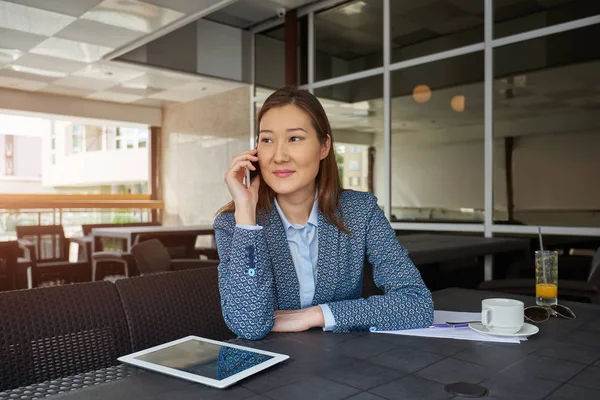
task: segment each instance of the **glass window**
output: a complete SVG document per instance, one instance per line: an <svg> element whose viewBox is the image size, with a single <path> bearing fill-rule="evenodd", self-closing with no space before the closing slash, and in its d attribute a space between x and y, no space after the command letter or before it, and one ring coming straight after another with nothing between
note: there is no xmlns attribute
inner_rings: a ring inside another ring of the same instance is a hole
<svg viewBox="0 0 600 400"><path fill-rule="evenodd" d="M285 40L284 25L259 33L255 35L255 84L257 87L255 93L258 97L259 93L258 86L262 86L263 91L268 88L275 89L285 86ZM297 70L298 74L297 79L298 85L308 84L308 16L298 17L297 28Z"/></svg>
<svg viewBox="0 0 600 400"><path fill-rule="evenodd" d="M276 89L285 85L285 44L283 36L283 26L272 30L260 33L255 35L255 85L260 86L265 88Z"/></svg>
<svg viewBox="0 0 600 400"><path fill-rule="evenodd" d="M71 135L72 139L71 146L71 153L76 154L82 152L84 148L83 140L85 131L84 127L80 125L71 125Z"/></svg>
<svg viewBox="0 0 600 400"><path fill-rule="evenodd" d="M21 194L25 193L40 194L111 194L111 186L117 187L124 184L133 186L132 193L144 193L137 187L147 188L149 166L149 153L147 149L136 151L115 151L117 125L90 125L71 120L39 118L31 116L0 114L0 176L10 172L20 179L12 179L1 183L3 193ZM138 149L150 146L149 129L145 127L119 127L119 140L125 145ZM8 127L13 131L14 135L4 135L2 129ZM6 164L5 159L10 159L10 165Z"/></svg>
<svg viewBox="0 0 600 400"><path fill-rule="evenodd" d="M336 156L343 186L349 189L374 192L378 196L380 205L383 205L383 193L384 189L383 172L385 168L383 154L383 80L381 75L316 89L315 94L319 99L325 110L330 122L336 147ZM381 152L382 157L376 157L377 150ZM353 186L351 180L359 183ZM353 148L361 149L356 153ZM359 168L352 169L357 163ZM373 147L375 151L368 151ZM351 178L358 177L358 181Z"/></svg>
<svg viewBox="0 0 600 400"><path fill-rule="evenodd" d="M494 49L495 76L494 85L494 134L497 151L494 155L502 162L494 164L494 220L499 223L560 226L600 227L600 186L598 182L600 167L600 48L590 45L589 38L600 37L600 24Z"/></svg>
<svg viewBox="0 0 600 400"><path fill-rule="evenodd" d="M323 80L383 66L383 0L352 0L315 14L314 22L315 32L314 36L315 44L315 81Z"/></svg>
<svg viewBox="0 0 600 400"><path fill-rule="evenodd" d="M498 38L546 27L578 19L600 14L600 2L596 0L562 0L542 1L520 0L493 0L494 14L494 36Z"/></svg>
<svg viewBox="0 0 600 400"><path fill-rule="evenodd" d="M484 1L432 1L394 0L390 3L391 47L391 62L396 62L462 47L476 43L483 42L484 38L483 26L484 22Z"/></svg>
<svg viewBox="0 0 600 400"><path fill-rule="evenodd" d="M451 222L483 221L484 195L484 120L483 51L391 72L391 105L392 129L391 146L391 180L392 220L399 221Z"/></svg>

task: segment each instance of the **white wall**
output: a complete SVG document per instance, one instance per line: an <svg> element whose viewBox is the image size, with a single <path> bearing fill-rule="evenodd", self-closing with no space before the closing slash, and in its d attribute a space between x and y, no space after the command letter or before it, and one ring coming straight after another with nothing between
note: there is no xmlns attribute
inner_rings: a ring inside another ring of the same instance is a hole
<svg viewBox="0 0 600 400"><path fill-rule="evenodd" d="M149 166L148 149L122 149L113 151L101 151L75 154L63 157L56 164L48 166L48 170L44 171L43 182L44 186L73 186L77 185L90 186L105 184L114 184L143 182L149 180Z"/></svg>
<svg viewBox="0 0 600 400"><path fill-rule="evenodd" d="M14 138L14 175L20 177L41 177L42 167L42 141L40 137L18 136Z"/></svg>

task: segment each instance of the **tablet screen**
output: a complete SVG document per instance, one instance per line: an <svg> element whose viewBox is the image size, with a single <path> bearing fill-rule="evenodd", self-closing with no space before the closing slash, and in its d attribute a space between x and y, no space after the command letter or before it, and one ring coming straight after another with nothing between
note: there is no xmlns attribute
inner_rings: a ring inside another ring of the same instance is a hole
<svg viewBox="0 0 600 400"><path fill-rule="evenodd" d="M273 358L272 356L197 340L191 339L184 342L141 355L136 356L135 359L194 374L217 380L221 380L255 366Z"/></svg>

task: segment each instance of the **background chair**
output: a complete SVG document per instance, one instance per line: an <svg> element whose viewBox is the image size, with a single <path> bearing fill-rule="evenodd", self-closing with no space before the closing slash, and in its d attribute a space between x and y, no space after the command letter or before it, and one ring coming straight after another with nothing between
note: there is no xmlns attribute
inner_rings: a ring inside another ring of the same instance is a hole
<svg viewBox="0 0 600 400"><path fill-rule="evenodd" d="M70 242L86 247L79 237L66 239L62 225L49 225L47 226L16 226L16 232L19 243L25 257L31 264L29 276L29 287L36 287L44 281L54 281L60 283L85 282L91 279L91 271L88 252L83 259L73 263L69 262L69 256Z"/></svg>
<svg viewBox="0 0 600 400"><path fill-rule="evenodd" d="M144 275L162 272L211 267L217 267L220 261L214 260L184 259L172 259L170 254L160 240L156 239L150 239L136 244L132 247L131 254L134 256L140 275Z"/></svg>
<svg viewBox="0 0 600 400"><path fill-rule="evenodd" d="M9 241L5 242L0 242L0 291L7 290L13 290L17 289L16 274L17 276L17 267L19 251L19 246L17 241Z"/></svg>
<svg viewBox="0 0 600 400"><path fill-rule="evenodd" d="M126 314L130 333L132 350L137 351L186 336L193 335L219 340L227 340L236 336L228 330L223 318L218 287L218 272L216 267L156 274L116 281L116 285Z"/></svg>
<svg viewBox="0 0 600 400"><path fill-rule="evenodd" d="M598 248L591 259L591 263L588 275L586 281L559 279L558 283L559 291L559 297L563 299L591 303L600 304L600 248ZM497 280L482 282L478 287L478 289L489 291L535 296L535 279L508 279L504 280ZM559 272L561 267L559 263Z"/></svg>
<svg viewBox="0 0 600 400"><path fill-rule="evenodd" d="M117 277L121 276L125 277L137 275L135 268L135 263L132 257L125 255L120 257L119 252L127 252L127 241L123 239L97 237L95 245L96 253L92 254L92 246L93 242L92 231L93 228L133 227L156 226L160 226L160 222L137 222L133 223L128 223L114 224L110 223L88 224L82 224L82 230L84 237L79 239L85 243L85 248L79 247L79 260L85 259L85 254L91 255L91 281L102 280L107 276ZM105 244L109 246L105 250Z"/></svg>
<svg viewBox="0 0 600 400"><path fill-rule="evenodd" d="M0 391L30 385L36 383L111 366L118 364L117 358L131 352L126 318L115 285L109 282L96 282L26 290L19 290L0 293Z"/></svg>

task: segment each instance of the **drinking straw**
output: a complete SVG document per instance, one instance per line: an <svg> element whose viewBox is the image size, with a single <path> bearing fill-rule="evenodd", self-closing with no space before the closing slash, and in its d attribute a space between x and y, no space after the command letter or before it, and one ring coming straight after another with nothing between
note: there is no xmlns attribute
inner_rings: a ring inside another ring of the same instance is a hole
<svg viewBox="0 0 600 400"><path fill-rule="evenodd" d="M541 256L542 267L542 271L544 279L544 283L547 283L545 268L545 264L544 253L542 237L541 228L542 227L538 226L538 232L540 248Z"/></svg>

